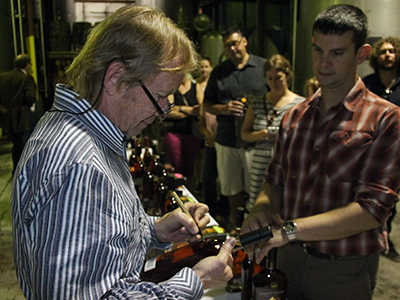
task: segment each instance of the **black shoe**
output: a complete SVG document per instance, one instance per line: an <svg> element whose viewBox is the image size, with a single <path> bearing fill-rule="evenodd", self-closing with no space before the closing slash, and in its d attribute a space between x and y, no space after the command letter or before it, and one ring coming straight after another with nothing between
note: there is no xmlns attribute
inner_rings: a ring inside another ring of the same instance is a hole
<svg viewBox="0 0 400 300"><path fill-rule="evenodd" d="M389 259L395 262L400 262L400 256L399 254L394 247L395 246L391 243L389 243L389 250L387 251L382 251L384 252L380 253Z"/></svg>

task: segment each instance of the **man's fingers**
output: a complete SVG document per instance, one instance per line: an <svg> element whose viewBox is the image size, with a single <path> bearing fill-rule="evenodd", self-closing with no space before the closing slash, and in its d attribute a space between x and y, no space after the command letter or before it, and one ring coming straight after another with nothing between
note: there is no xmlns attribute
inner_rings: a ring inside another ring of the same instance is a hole
<svg viewBox="0 0 400 300"><path fill-rule="evenodd" d="M230 257L234 246L236 242L236 239L232 237L225 241L220 251L217 256L218 256L221 261L225 264L229 263L228 262L229 257Z"/></svg>

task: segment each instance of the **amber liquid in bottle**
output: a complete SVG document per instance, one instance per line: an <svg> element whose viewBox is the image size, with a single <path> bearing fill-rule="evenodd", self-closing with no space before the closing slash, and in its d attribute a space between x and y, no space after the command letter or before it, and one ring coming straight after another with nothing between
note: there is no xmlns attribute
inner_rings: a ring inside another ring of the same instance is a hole
<svg viewBox="0 0 400 300"><path fill-rule="evenodd" d="M170 252L165 253L146 262L141 277L142 280L149 281L157 283L169 279L183 268L186 267L192 267L205 257L217 255L226 237L217 237L213 238L207 238L192 245L187 245Z"/></svg>
<svg viewBox="0 0 400 300"><path fill-rule="evenodd" d="M253 300L265 300L269 299L278 300L286 300L287 279L284 273L276 268L276 260L277 250L278 249L274 248L268 252L268 263L267 268L262 271L254 277L253 282Z"/></svg>
<svg viewBox="0 0 400 300"><path fill-rule="evenodd" d="M205 238L202 240L165 253L147 261L144 266L141 276L141 280L150 281L157 283L168 279L185 267L192 267L205 257L217 255L226 239L227 235L223 234L213 237ZM238 236L237 238L237 247L247 246L262 240L269 240L272 236L272 232L269 226Z"/></svg>

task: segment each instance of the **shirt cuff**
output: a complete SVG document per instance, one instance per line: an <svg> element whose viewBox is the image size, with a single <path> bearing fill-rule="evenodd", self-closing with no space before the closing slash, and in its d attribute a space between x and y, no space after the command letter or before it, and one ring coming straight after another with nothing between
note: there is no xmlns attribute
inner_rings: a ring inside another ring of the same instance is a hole
<svg viewBox="0 0 400 300"><path fill-rule="evenodd" d="M172 277L163 283L159 284L161 285L165 284L174 289L182 298L182 299L193 300L201 299L204 293L203 287L200 279L194 271L190 268L185 267L181 270Z"/></svg>

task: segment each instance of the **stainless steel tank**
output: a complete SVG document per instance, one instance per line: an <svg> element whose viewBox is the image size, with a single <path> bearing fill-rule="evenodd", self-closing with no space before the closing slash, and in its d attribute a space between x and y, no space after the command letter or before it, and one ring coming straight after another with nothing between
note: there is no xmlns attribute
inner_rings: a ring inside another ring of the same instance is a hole
<svg viewBox="0 0 400 300"><path fill-rule="evenodd" d="M198 42L200 47L199 52L204 57L209 57L214 68L217 65L222 61L224 53L222 35L220 31L210 31L200 36Z"/></svg>

